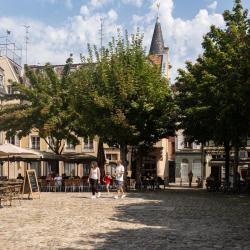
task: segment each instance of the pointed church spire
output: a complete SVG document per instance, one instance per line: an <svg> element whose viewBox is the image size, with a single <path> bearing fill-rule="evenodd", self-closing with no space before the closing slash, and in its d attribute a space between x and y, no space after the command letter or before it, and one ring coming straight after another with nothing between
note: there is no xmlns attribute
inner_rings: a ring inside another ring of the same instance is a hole
<svg viewBox="0 0 250 250"><path fill-rule="evenodd" d="M157 6L158 10L156 22L152 39L149 54L152 55L161 55L163 54L164 46L164 42L161 27L159 20L159 9L160 5L158 3Z"/></svg>

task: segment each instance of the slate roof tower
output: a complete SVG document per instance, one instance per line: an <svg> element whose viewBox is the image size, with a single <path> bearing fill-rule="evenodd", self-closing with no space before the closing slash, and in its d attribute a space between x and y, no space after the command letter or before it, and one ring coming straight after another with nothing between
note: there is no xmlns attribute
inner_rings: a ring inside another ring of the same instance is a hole
<svg viewBox="0 0 250 250"><path fill-rule="evenodd" d="M158 65L161 65L161 71L163 76L169 79L170 64L169 61L169 48L164 46L164 42L162 32L161 25L159 20L159 16L157 16L157 17L153 34L151 44L149 53L149 57L151 61Z"/></svg>
<svg viewBox="0 0 250 250"><path fill-rule="evenodd" d="M161 25L159 21L159 17L158 16L155 25L154 31L151 43L149 54L152 55L161 55L163 54L164 46L164 42L161 27Z"/></svg>

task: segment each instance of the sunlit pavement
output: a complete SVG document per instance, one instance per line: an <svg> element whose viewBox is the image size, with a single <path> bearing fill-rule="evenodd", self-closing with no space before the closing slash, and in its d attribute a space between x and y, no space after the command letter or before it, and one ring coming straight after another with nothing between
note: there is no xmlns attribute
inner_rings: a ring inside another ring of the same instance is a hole
<svg viewBox="0 0 250 250"><path fill-rule="evenodd" d="M242 195L225 195L218 193L208 193L202 190L184 189L165 189L167 190L128 193L125 199L113 199L114 193L103 193L100 199L91 199L91 193L42 193L40 199L28 200L23 200L21 206L17 203L12 207L5 207L0 209L0 249L23 249L66 249L70 250L79 249L200 249L250 249L250 197Z"/></svg>

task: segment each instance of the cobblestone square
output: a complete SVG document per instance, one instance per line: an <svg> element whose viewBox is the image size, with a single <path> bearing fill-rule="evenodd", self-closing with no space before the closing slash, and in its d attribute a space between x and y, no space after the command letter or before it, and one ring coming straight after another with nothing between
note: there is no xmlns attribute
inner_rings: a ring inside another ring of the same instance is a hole
<svg viewBox="0 0 250 250"><path fill-rule="evenodd" d="M102 193L101 198L91 200L91 193L42 193L40 199L28 200L23 200L21 206L17 204L12 207L0 208L0 250L21 249L57 249L63 250L86 249L200 249L250 249L250 197L242 195L225 195L218 193L208 193L202 190L188 190L168 189L153 192L129 193L125 199L113 200L113 194Z"/></svg>

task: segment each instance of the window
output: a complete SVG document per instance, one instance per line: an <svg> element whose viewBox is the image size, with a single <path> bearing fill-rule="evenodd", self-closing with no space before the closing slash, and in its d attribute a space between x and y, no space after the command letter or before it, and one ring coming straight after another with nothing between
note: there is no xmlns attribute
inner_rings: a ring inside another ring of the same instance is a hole
<svg viewBox="0 0 250 250"><path fill-rule="evenodd" d="M83 176L88 176L90 171L90 165L88 164L83 164Z"/></svg>
<svg viewBox="0 0 250 250"><path fill-rule="evenodd" d="M66 175L67 176L75 176L75 165L76 164L72 163L65 162L64 165L64 172Z"/></svg>
<svg viewBox="0 0 250 250"><path fill-rule="evenodd" d="M13 88L11 85L8 85L7 88L7 93L9 94L13 94L14 93Z"/></svg>
<svg viewBox="0 0 250 250"><path fill-rule="evenodd" d="M40 137L38 136L31 136L31 148L34 149L38 149L39 151L40 147Z"/></svg>
<svg viewBox="0 0 250 250"><path fill-rule="evenodd" d="M75 148L75 146L68 141L66 141L65 148L65 149L70 150L74 150Z"/></svg>
<svg viewBox="0 0 250 250"><path fill-rule="evenodd" d="M106 154L106 159L110 160L111 161L116 161L118 159L118 155L116 154Z"/></svg>
<svg viewBox="0 0 250 250"><path fill-rule="evenodd" d="M41 175L41 162L31 162L30 165L30 169L35 170L37 177L40 177Z"/></svg>
<svg viewBox="0 0 250 250"><path fill-rule="evenodd" d="M20 146L20 141L18 137L19 136L12 136L7 138L6 137L7 142L14 145L19 146Z"/></svg>
<svg viewBox="0 0 250 250"><path fill-rule="evenodd" d="M248 152L245 150L240 150L239 153L239 157L242 158L247 158L248 156Z"/></svg>
<svg viewBox="0 0 250 250"><path fill-rule="evenodd" d="M180 170L180 176L183 182L188 181L189 164L189 161L186 159L183 159L181 163Z"/></svg>
<svg viewBox="0 0 250 250"><path fill-rule="evenodd" d="M89 149L89 150L94 148L93 145L93 139L91 139L88 137L86 138L84 138L84 149Z"/></svg>
<svg viewBox="0 0 250 250"><path fill-rule="evenodd" d="M199 160L195 160L194 159L192 168L193 176L196 177L201 177L202 175L202 168L201 161Z"/></svg>
<svg viewBox="0 0 250 250"><path fill-rule="evenodd" d="M3 86L3 75L0 75L0 86Z"/></svg>
<svg viewBox="0 0 250 250"><path fill-rule="evenodd" d="M184 144L184 148L192 148L192 143L188 142L188 141L185 137L183 144Z"/></svg>
<svg viewBox="0 0 250 250"><path fill-rule="evenodd" d="M15 136L12 136L7 139L8 143L15 145Z"/></svg>

